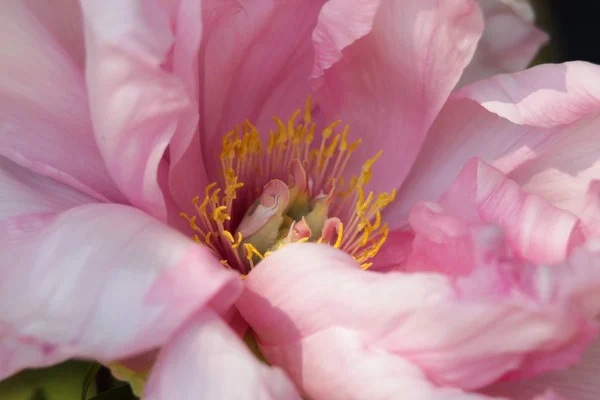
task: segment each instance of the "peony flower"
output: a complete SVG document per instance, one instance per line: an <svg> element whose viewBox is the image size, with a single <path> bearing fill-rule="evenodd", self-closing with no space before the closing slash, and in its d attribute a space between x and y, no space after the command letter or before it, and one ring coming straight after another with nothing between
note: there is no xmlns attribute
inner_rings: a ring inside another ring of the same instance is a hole
<svg viewBox="0 0 600 400"><path fill-rule="evenodd" d="M570 373L559 372L576 364L598 335L599 252L597 115L600 111L600 68L582 62L540 66L520 72L546 38L532 24L531 8L519 1L330 0L234 1L64 0L52 3L14 0L1 4L0 151L0 226L3 281L0 285L0 377L5 378L24 368L48 366L74 357L95 359L112 367L117 375L143 385L144 399L295 399L456 399L596 399L598 391L584 375L595 360ZM259 362L240 338L255 342L270 365Z"/></svg>

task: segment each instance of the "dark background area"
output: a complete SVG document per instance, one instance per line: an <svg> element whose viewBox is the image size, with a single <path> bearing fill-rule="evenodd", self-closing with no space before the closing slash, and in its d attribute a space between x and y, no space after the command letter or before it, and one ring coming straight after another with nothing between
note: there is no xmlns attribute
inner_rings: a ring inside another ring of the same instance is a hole
<svg viewBox="0 0 600 400"><path fill-rule="evenodd" d="M534 0L538 16L538 24L552 36L552 42L540 54L540 62L560 62L572 60L586 60L600 65L600 0Z"/></svg>

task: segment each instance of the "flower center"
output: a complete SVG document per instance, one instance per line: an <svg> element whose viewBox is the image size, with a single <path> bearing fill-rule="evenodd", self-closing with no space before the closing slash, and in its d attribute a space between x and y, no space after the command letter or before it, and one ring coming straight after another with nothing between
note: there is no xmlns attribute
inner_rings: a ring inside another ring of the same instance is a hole
<svg viewBox="0 0 600 400"><path fill-rule="evenodd" d="M329 244L350 254L365 269L373 265L368 261L375 256L387 238L389 230L381 219L381 210L394 200L396 192L382 193L376 196L371 192L365 195L364 187L370 181L372 166L382 152L364 163L359 174L345 182L342 175L361 140L351 143L347 141L348 125L340 132L335 132L341 121L337 121L322 130L320 143L314 140L316 126L311 117L311 100L309 97L302 121L297 122L300 110L296 111L286 124L276 116L277 132L271 132L266 147L262 144L258 130L248 121L228 133L222 142L220 179L206 187L203 200L198 196L192 200L198 215L181 214L195 231L194 240L211 248L221 259L222 264L246 274L268 255L288 244L307 241Z"/></svg>

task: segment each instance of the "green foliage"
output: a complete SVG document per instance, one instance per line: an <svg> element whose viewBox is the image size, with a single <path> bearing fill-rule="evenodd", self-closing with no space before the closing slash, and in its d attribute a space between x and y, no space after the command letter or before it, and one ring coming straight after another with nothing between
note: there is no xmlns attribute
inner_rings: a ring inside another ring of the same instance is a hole
<svg viewBox="0 0 600 400"><path fill-rule="evenodd" d="M50 368L34 370L26 370L0 383L0 399L5 400L78 400L81 398L82 387L86 373L91 363L87 362L74 361L70 361Z"/></svg>

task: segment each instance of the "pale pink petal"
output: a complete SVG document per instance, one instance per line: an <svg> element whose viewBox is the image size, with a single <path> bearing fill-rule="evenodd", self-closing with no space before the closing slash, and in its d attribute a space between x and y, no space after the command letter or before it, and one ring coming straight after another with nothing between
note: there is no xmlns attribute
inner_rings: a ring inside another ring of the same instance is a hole
<svg viewBox="0 0 600 400"><path fill-rule="evenodd" d="M148 400L183 400L212 399L235 400L241 399L258 400L301 399L293 385L280 369L262 364L216 314L208 310L198 314L184 326L162 350L144 390L144 398Z"/></svg>
<svg viewBox="0 0 600 400"><path fill-rule="evenodd" d="M587 237L596 237L600 236L600 180L593 180L590 184L585 198L585 202L582 214L582 219L583 229Z"/></svg>
<svg viewBox="0 0 600 400"><path fill-rule="evenodd" d="M314 56L311 35L324 0L307 1L301 0L280 1L262 0L253 1L244 0L228 2L216 1L202 2L213 8L202 15L203 41L199 64L201 87L200 130L202 150L209 177L214 178L220 165L219 157L222 137L229 131L247 119L257 126L264 137L268 137L268 130L274 127L273 115L286 120L296 109L303 108L310 92L308 82Z"/></svg>
<svg viewBox="0 0 600 400"><path fill-rule="evenodd" d="M162 345L189 316L207 304L218 292L222 303L232 302L241 289L241 282L236 275L225 270L211 252L139 210L127 206L94 204L76 207L62 213L39 213L10 218L0 222L1 279L0 287L0 377L5 377L23 368L47 366L73 357L95 358L105 362L128 357Z"/></svg>
<svg viewBox="0 0 600 400"><path fill-rule="evenodd" d="M312 85L319 103L327 119L339 119L350 125L350 136L365 139L353 157L358 162L350 166L349 171L354 172L368 158L383 150L383 155L374 165L372 187L377 190L396 188L403 181L416 157L428 129L471 58L483 28L481 15L476 1L460 0L451 2L427 0L385 0L377 1L333 0L324 6L313 38L316 54L316 60L312 76Z"/></svg>
<svg viewBox="0 0 600 400"><path fill-rule="evenodd" d="M203 18L206 14L210 15L216 5L209 1L191 0L182 0L178 4L170 3L174 7L170 10L172 23L174 27L174 43L171 59L171 68L173 72L183 83L189 97L194 103L194 107L182 116L182 120L169 145L169 159L170 163L169 188L172 196L180 211L193 212L194 208L191 202L192 198L202 192L208 183L204 166L198 133L199 89L200 91L199 55L203 30L208 28L204 23ZM225 3L221 2L224 8Z"/></svg>
<svg viewBox="0 0 600 400"><path fill-rule="evenodd" d="M531 352L522 360L519 369L505 375L504 379L512 379L536 375L547 370L568 366L578 361L581 353L597 333L597 324L592 321L600 310L600 271L597 258L600 247L598 242L589 241L583 247L575 248L566 262L552 266L536 266L514 259L514 252L505 240L498 226L485 225L447 214L441 206L436 204L418 204L412 210L410 220L416 234L411 254L400 270L418 272L437 272L452 277L463 296L469 297L496 294L503 296L515 294L515 289L527 298L538 299L540 306L550 302L580 314L577 331L568 342L556 346L542 347Z"/></svg>
<svg viewBox="0 0 600 400"><path fill-rule="evenodd" d="M386 220L394 227L405 224L408 211L417 200L437 201L440 195L456 177L466 162L475 156L491 164L525 187L526 191L539 194L559 207L579 215L583 205L583 198L591 179L600 177L599 163L600 147L600 121L596 118L600 109L600 67L579 62L557 65L544 65L510 75L501 75L469 85L459 91L445 106L430 131L417 161L402 187L395 204L388 208Z"/></svg>
<svg viewBox="0 0 600 400"><path fill-rule="evenodd" d="M512 74L503 74L492 77L486 80L476 82L463 88L452 96L457 99L464 98L473 100L488 110L516 124L547 128L569 124L577 121L588 114L597 112L600 105L600 67L595 65L583 62L570 62L556 65L548 64L542 65L523 71Z"/></svg>
<svg viewBox="0 0 600 400"><path fill-rule="evenodd" d="M501 400L483 395L466 393L459 389L447 387L438 387L430 381L420 369L403 358L383 351L373 346L365 345L363 340L357 332L339 327L335 327L317 333L301 341L285 344L282 349L272 349L268 346L261 347L265 354L281 363L292 375L297 382L305 382L304 389L310 398L334 400L384 400L398 398L414 400Z"/></svg>
<svg viewBox="0 0 600 400"><path fill-rule="evenodd" d="M292 342L306 340L324 330L339 327L358 333L365 348L398 356L419 367L433 383L470 390L481 388L511 373L514 377L571 365L596 332L591 313L598 314L600 307L595 301L589 309L580 305L595 298L594 291L600 289L600 275L596 264L600 253L593 249L582 250L585 263L575 257L573 263L544 269L528 268L520 272L519 265L503 265L499 258L492 258L468 276L458 279L439 274L417 273L373 273L362 271L349 256L328 246L313 244L295 244L284 247L268 257L247 276L244 292L237 302L238 308L256 333L268 359L276 365L283 365L298 385L309 387L308 371L301 370L295 349L287 346ZM568 270L589 278L565 280ZM503 273L510 266L512 274ZM298 379L299 368L303 381Z"/></svg>
<svg viewBox="0 0 600 400"><path fill-rule="evenodd" d="M30 213L51 212L62 211L83 204L96 202L95 199L66 185L35 173L16 164L5 158L0 156L0 221L7 218Z"/></svg>
<svg viewBox="0 0 600 400"><path fill-rule="evenodd" d="M82 19L80 6L78 0L23 0L23 2L30 11L40 22L49 34L53 36L60 46L71 58L83 72L85 56Z"/></svg>
<svg viewBox="0 0 600 400"><path fill-rule="evenodd" d="M502 227L508 241L516 255L534 263L551 264L563 261L573 246L580 244L584 239L579 227L579 218L552 205L539 196L524 192L517 183L507 178L503 173L481 160L474 158L466 164L456 180L442 196L439 202L448 213L461 217L471 222L493 223Z"/></svg>
<svg viewBox="0 0 600 400"><path fill-rule="evenodd" d="M71 186L98 199L119 202L125 200L110 178L95 142L88 109L84 78L82 72L55 39L21 1L4 1L0 6L0 46L3 50L0 68L0 154L25 167Z"/></svg>
<svg viewBox="0 0 600 400"><path fill-rule="evenodd" d="M166 148L178 128L194 129L187 118L194 107L181 81L164 67L173 39L167 14L155 0L119 0L98 2L93 0L82 0L86 45L86 75L90 98L92 117L97 141L110 172L117 185L134 205L161 219L166 219L165 201L157 180L159 166Z"/></svg>
<svg viewBox="0 0 600 400"><path fill-rule="evenodd" d="M485 28L472 61L467 67L460 81L459 86L503 72L515 72L526 68L539 50L549 39L548 35L535 26L535 14L532 6L524 0L480 0L479 3L484 15Z"/></svg>
<svg viewBox="0 0 600 400"><path fill-rule="evenodd" d="M552 141L548 141L548 146L539 150L540 155L536 160L521 166L512 172L509 176L522 186L525 191L539 194L558 207L572 212L580 217L584 211L586 194L592 181L600 179L600 115L596 114L581 119L578 123L570 125L560 136L554 136Z"/></svg>
<svg viewBox="0 0 600 400"><path fill-rule="evenodd" d="M597 378L600 364L600 340L596 340L593 345L588 348L583 356L582 362L567 371L557 371L544 374L537 378L520 381L502 383L494 385L485 391L488 395L505 396L515 400L526 400L531 399L532 395L539 392L547 387L551 387L559 394L570 400L597 400L600 392L600 384ZM551 396L548 400L552 400Z"/></svg>

